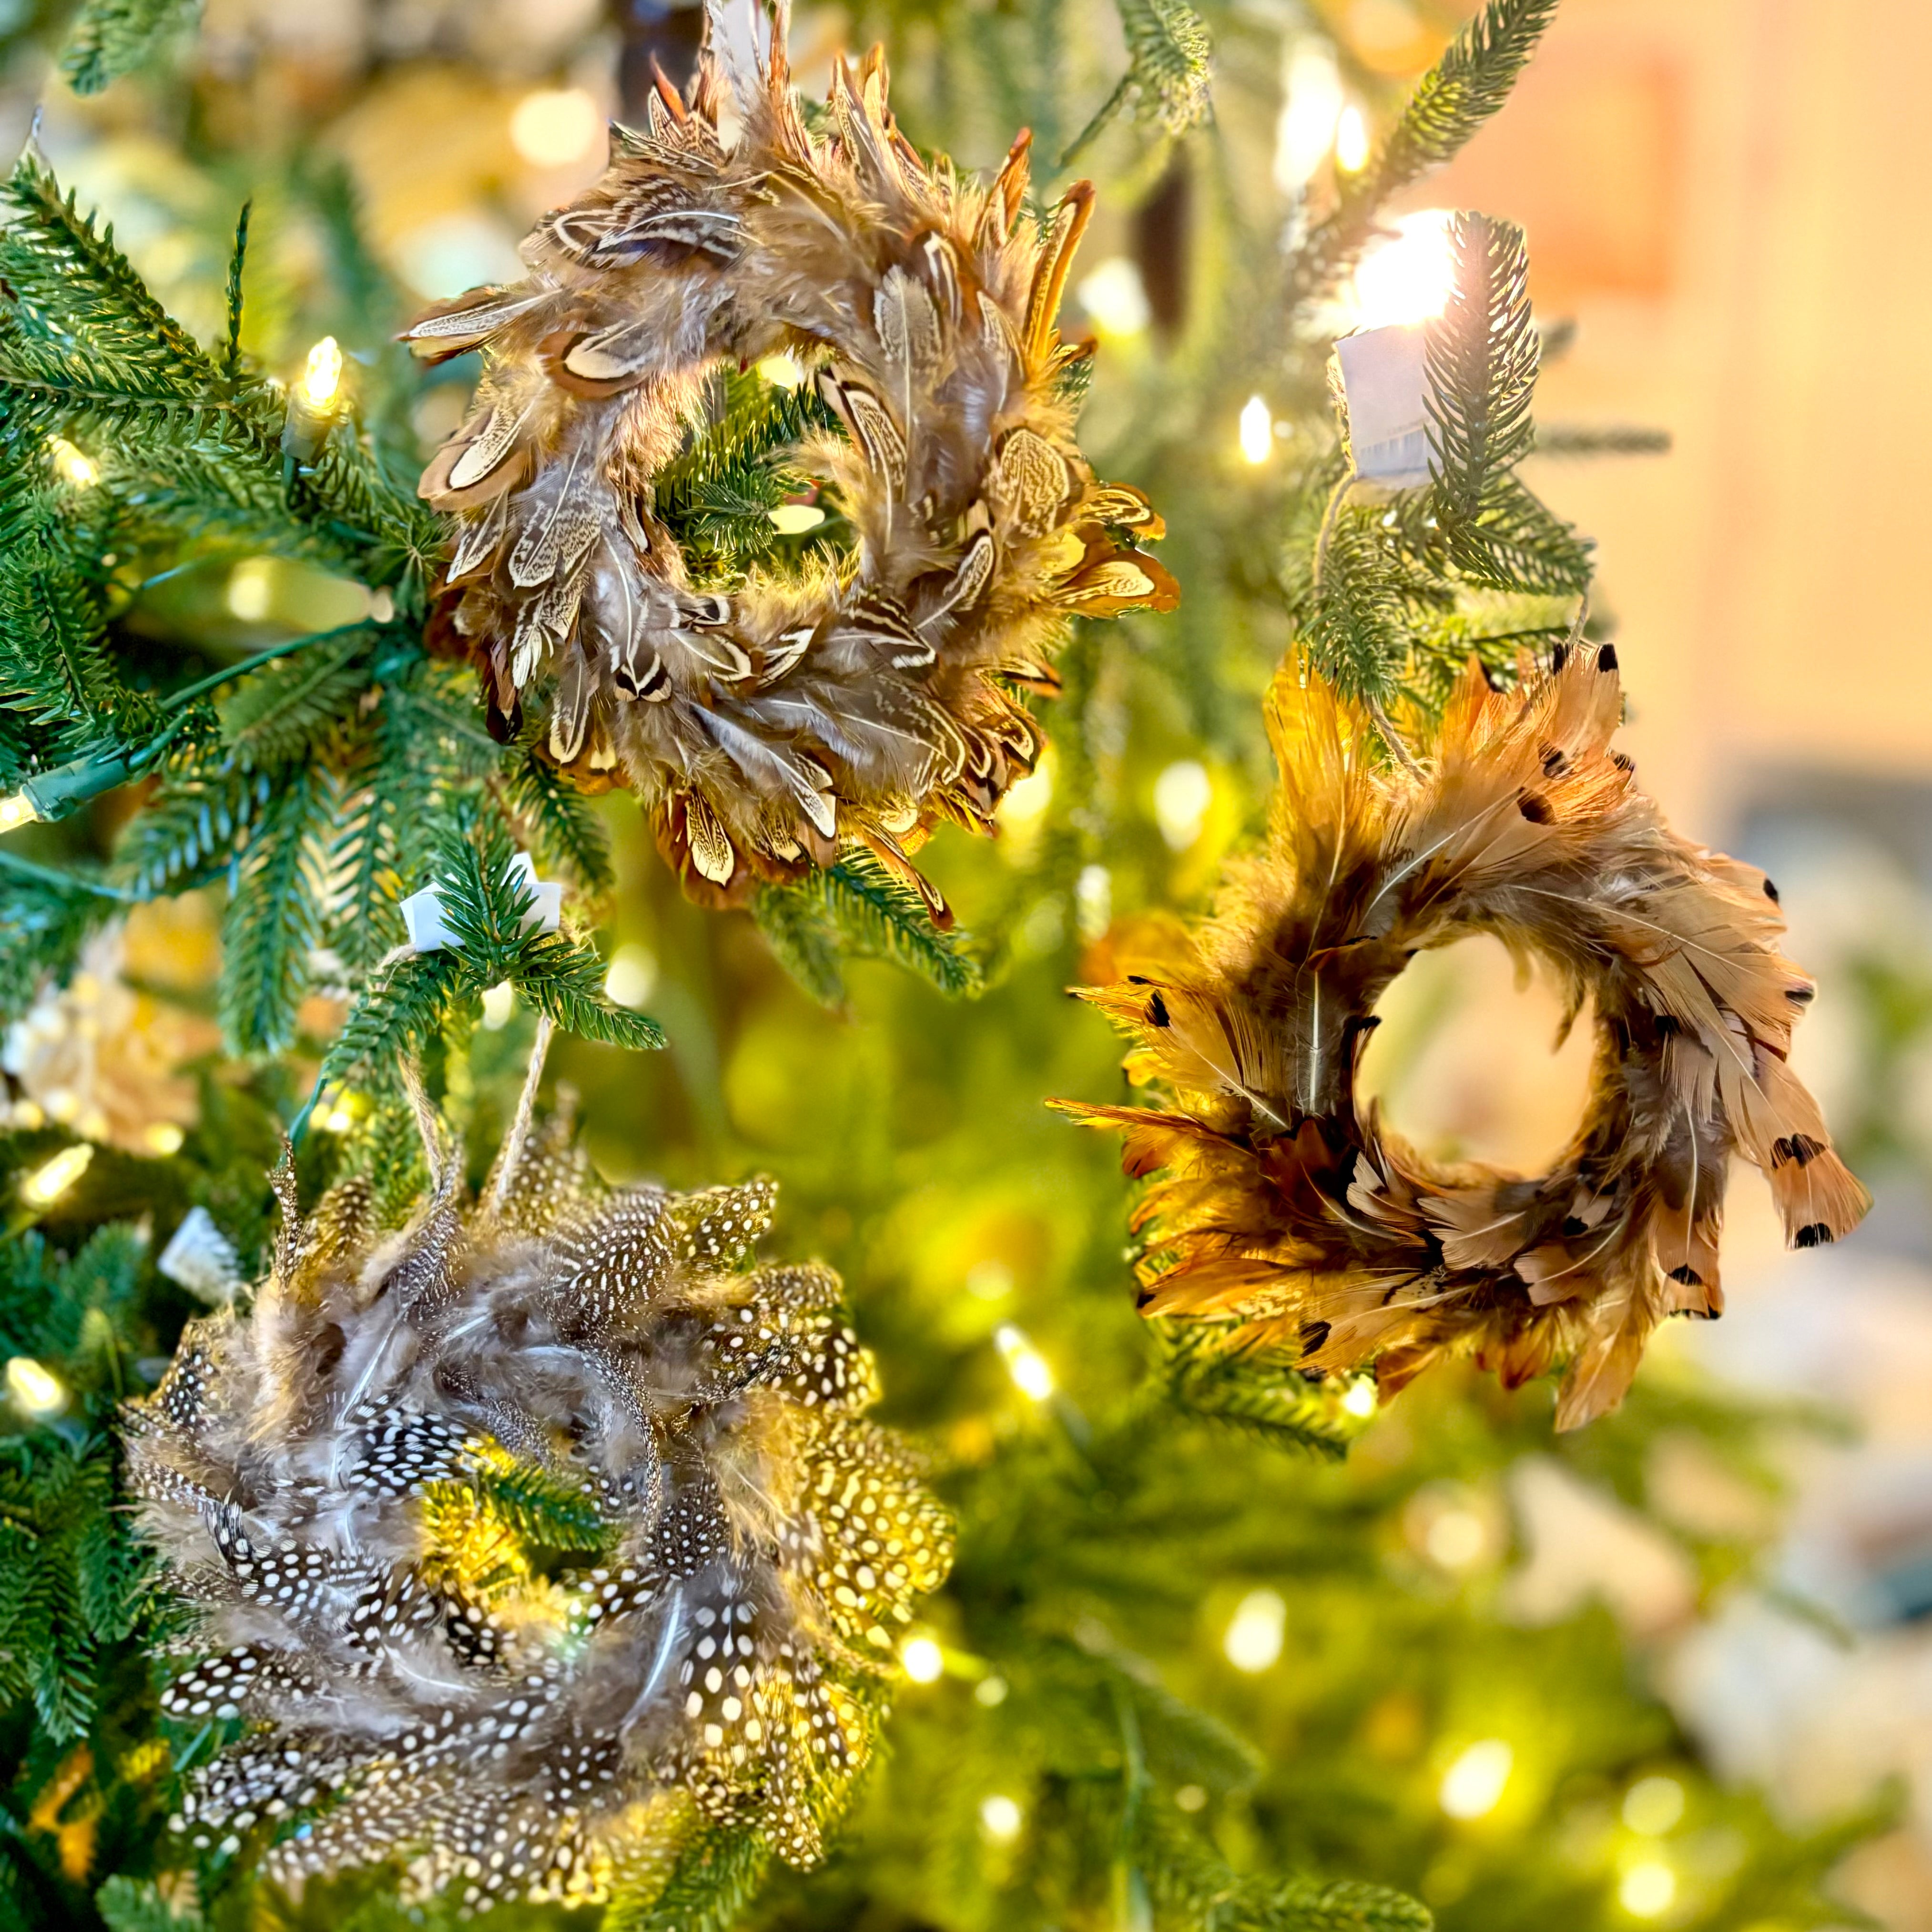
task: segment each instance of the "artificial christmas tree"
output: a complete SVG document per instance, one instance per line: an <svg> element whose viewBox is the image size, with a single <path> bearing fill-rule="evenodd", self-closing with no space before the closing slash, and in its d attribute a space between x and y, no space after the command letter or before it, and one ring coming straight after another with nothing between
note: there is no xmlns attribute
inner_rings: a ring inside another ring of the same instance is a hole
<svg viewBox="0 0 1932 1932"><path fill-rule="evenodd" d="M1763 1421L1702 1390L1669 1360L1640 1375L1628 1401L1588 1430L1556 1438L1552 1388L1534 1380L1511 1395L1449 1366L1376 1414L1367 1379L1213 1324L1137 1317L1118 1172L1042 1103L1111 1090L1106 1029L1063 998L1117 919L1192 908L1271 784L1262 692L1292 646L1367 722L1356 735L1390 784L1421 761L1450 685L1472 655L1508 684L1569 642L1600 663L1588 549L1525 485L1531 330L1520 236L1472 218L1389 436L1346 434L1329 399L1331 350L1359 317L1337 297L1383 241L1387 196L1448 158L1502 102L1552 12L1547 0L1491 0L1352 169L1276 151L1280 80L1318 26L1250 10L1121 3L860 9L892 46L898 136L922 172L946 151L992 176L1015 128L1032 128L1037 220L1074 162L1100 186L1090 270L1071 289L1100 351L1053 370L1049 447L1078 412L1081 461L1134 486L1083 524L1071 464L1058 535L1169 526L1163 553L1184 595L1166 612L1073 626L1054 664L1048 750L980 801L1000 837L932 838L920 872L959 914L950 931L918 883L874 844L734 884L753 916L689 904L647 850L655 836L626 795L588 795L558 764L548 720L500 704L494 736L440 586L455 543L414 494L476 367L425 369L388 339L420 309L395 284L335 165L414 48L439 47L465 101L558 94L613 52L588 18L508 80L489 64L516 23L370 8L361 68L292 90L269 28L212 20L219 59L176 32L184 9L91 4L68 69L210 187L146 276L56 185L89 151L70 120L14 174L0 260L0 734L15 827L0 848L0 985L11 1014L70 979L90 935L154 898L220 902L219 978L172 988L227 1045L184 1070L197 1094L174 1151L135 1154L16 1115L0 1156L16 1178L0 1244L8 1407L0 1495L1 1912L26 1925L383 1927L447 1922L500 1850L438 1798L369 1846L425 1862L307 1873L302 1846L352 1825L391 1763L356 1734L354 1790L281 1818L170 1832L294 1708L169 1689L176 1653L212 1643L241 1593L228 1507L286 1502L287 1442L253 1437L241 1456L176 1468L200 1413L194 1327L221 1298L214 1396L288 1280L317 1204L362 1203L328 1295L435 1275L436 1322L474 1315L508 1250L456 1204L491 1197L458 1146L514 1148L532 1131L523 1076L540 1040L622 1198L669 1203L722 1180L775 1174L784 1203L774 1242L842 1276L884 1392L864 1454L834 1456L832 1492L889 1463L922 1550L914 1587L938 1581L938 1522L902 1465L908 1439L956 1529L944 1588L882 1622L902 1679L848 1810L808 1798L823 1868L773 1862L803 1844L782 1773L748 1748L746 1763L706 1775L684 1706L647 1699L704 1793L607 1904L502 1900L495 1922L776 1927L1698 1925L1831 1922L1816 1886L1870 1819L1795 1836L1754 1796L1713 1780L1605 1612L1534 1624L1512 1609L1523 1471L1553 1460L1657 1525L1661 1443L1770 1484ZM597 1460L578 1384L638 1400L668 1445L694 1430L734 1456L748 1507L724 1534L769 1583L789 1562L787 1525L747 1444L798 1449L825 1426L794 1414L801 1388L700 1376L666 1398L693 1308L753 1310L770 1270L672 1269L622 1338L560 1333L569 1376L491 1421L472 1412L535 1364L409 1394L398 1441L450 1457L422 1495L340 1499L436 1606L437 1641L487 1648L493 1616L572 1683L580 1632L550 1612L578 1584L610 1524L586 1518L557 1474ZM845 583L866 566L856 532L786 533L790 500L860 473L860 417L749 371L699 384L676 448L652 452L652 538L728 605L748 582ZM1749 1574L1742 1534L1676 1532L1687 1599ZM782 1584L801 1642L843 1669L841 1587ZM526 1235L532 1293L502 1311L538 1325L568 1318L539 1289L568 1248ZM944 530L894 583L958 572L975 530ZM500 1574L460 1571L437 1538L502 1536ZM479 1723L494 1665L451 1650L464 1708ZM327 1409L331 1442L373 1440L353 1402ZM121 1506L135 1474L165 1562ZM169 273L199 333L170 319L150 282ZM1363 424L1360 371L1342 368L1349 430ZM818 152L862 137L806 118Z"/></svg>

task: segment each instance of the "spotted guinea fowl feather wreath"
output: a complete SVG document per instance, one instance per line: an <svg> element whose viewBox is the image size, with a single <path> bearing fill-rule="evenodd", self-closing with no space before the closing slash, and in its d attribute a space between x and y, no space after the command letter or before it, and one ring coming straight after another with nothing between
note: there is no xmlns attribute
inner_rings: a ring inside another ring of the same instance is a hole
<svg viewBox="0 0 1932 1932"><path fill-rule="evenodd" d="M1161 536L1162 524L1137 490L1096 482L1075 447L1064 377L1084 352L1061 343L1054 315L1092 196L1081 183L1040 224L1026 214L1027 137L986 188L920 158L893 124L882 53L834 68L826 134L809 132L789 83L782 4L761 63L740 59L714 0L710 44L687 98L659 80L644 130L614 128L609 168L592 188L539 224L523 248L532 274L514 286L476 290L424 317L404 338L430 359L481 348L485 370L470 416L425 472L422 494L457 520L446 577L500 730L532 694L547 693L551 755L590 782L628 782L653 812L660 843L698 897L730 900L833 859L842 840L862 842L944 908L905 857L940 818L984 831L1008 785L1033 766L1041 740L1017 694L1055 688L1050 659L1069 616L1173 606L1173 580L1132 540ZM857 535L850 563L752 572L731 595L693 588L678 544L653 512L652 478L680 449L716 369L784 353L804 362L846 433L809 439L797 460L829 484ZM728 68L742 130L728 147L718 130Z"/></svg>
<svg viewBox="0 0 1932 1932"><path fill-rule="evenodd" d="M1512 1387L1567 1360L1558 1426L1572 1428L1616 1406L1629 1386L1648 1334L1664 1315L1719 1313L1718 1238L1729 1155L1739 1151L1766 1172L1792 1246L1831 1242L1857 1225L1870 1199L1833 1150L1818 1108L1786 1063L1794 1028L1814 989L1775 950L1784 925L1764 875L1675 836L1612 743L1622 706L1614 649L1564 646L1551 672L1526 665L1517 692L1496 692L1472 664L1414 770L1378 763L1372 722L1317 677L1287 668L1270 694L1269 727L1282 777L1266 850L1232 868L1212 920L1194 929L1150 924L1114 947L1118 982L1081 992L1138 1043L1128 1069L1172 1096L1165 1109L1055 1102L1085 1124L1123 1131L1128 1172L1154 1178L1137 1205L1144 1312L1222 1322L1242 1341L1288 1344L1312 1372L1372 1365L1385 1394L1450 1352L1470 1352ZM1592 1005L1598 1043L1586 1114L1564 1156L1540 1177L1427 1162L1357 1102L1354 1076L1378 998L1417 951L1482 932L1555 969L1575 1014Z"/></svg>
<svg viewBox="0 0 1932 1932"><path fill-rule="evenodd" d="M379 1228L367 1183L340 1183L304 1220L282 1170L283 1228L273 1267L250 1311L193 1324L158 1390L128 1412L129 1481L170 1586L199 1613L191 1664L165 1691L164 1708L184 1718L251 1720L250 1732L194 1775L174 1827L196 1848L234 1852L269 1838L266 1870L290 1885L350 1865L406 1858L412 1898L455 1883L469 1907L512 1898L585 1902L661 1883L693 1833L714 1823L752 1829L787 1861L809 1865L864 1758L913 1600L944 1580L951 1531L902 1440L862 1419L875 1393L871 1363L843 1318L838 1279L821 1265L745 1264L772 1213L769 1181L678 1196L652 1186L604 1192L556 1118L526 1147L524 1111L481 1198L464 1197L460 1150L436 1149L433 1191L399 1231Z"/></svg>

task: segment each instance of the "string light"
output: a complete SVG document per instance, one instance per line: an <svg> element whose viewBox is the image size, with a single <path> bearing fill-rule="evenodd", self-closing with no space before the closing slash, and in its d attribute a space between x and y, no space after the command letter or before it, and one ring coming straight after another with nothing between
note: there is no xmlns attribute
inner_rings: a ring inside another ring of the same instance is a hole
<svg viewBox="0 0 1932 1932"><path fill-rule="evenodd" d="M1618 1888L1618 1901L1634 1917L1657 1918L1668 1910L1677 1897L1677 1880L1673 1869L1660 1861L1652 1859L1634 1865L1624 1874Z"/></svg>
<svg viewBox="0 0 1932 1932"><path fill-rule="evenodd" d="M566 166L590 152L603 128L603 118L596 100L583 88L538 89L524 97L512 114L509 130L512 146L524 160L540 168Z"/></svg>
<svg viewBox="0 0 1932 1932"><path fill-rule="evenodd" d="M1364 329L1420 322L1441 314L1454 289L1454 262L1450 230L1452 216L1447 210L1424 210L1402 218L1394 224L1394 236L1365 250L1354 272L1351 319L1354 326Z"/></svg>
<svg viewBox="0 0 1932 1932"><path fill-rule="evenodd" d="M767 512L768 519L781 535L800 535L816 528L826 521L826 512L815 505L786 502Z"/></svg>
<svg viewBox="0 0 1932 1932"><path fill-rule="evenodd" d="M1686 1806L1684 1786L1675 1778L1660 1774L1646 1777L1634 1782L1626 1794L1622 1807L1623 1821L1632 1830L1646 1836L1660 1836L1672 1829L1682 1820Z"/></svg>
<svg viewBox="0 0 1932 1932"><path fill-rule="evenodd" d="M1375 1412L1378 1399L1376 1386L1373 1382L1364 1379L1353 1383L1342 1397L1340 1406L1346 1413L1358 1418L1366 1418Z"/></svg>
<svg viewBox="0 0 1932 1932"><path fill-rule="evenodd" d="M937 1681L944 1670L944 1653L939 1644L928 1636L914 1636L904 1642L900 1652L900 1661L908 1677L915 1682L925 1684Z"/></svg>
<svg viewBox="0 0 1932 1932"><path fill-rule="evenodd" d="M634 1010L641 1009L650 998L657 983L658 968L656 957L647 948L634 943L619 946L613 957L604 982L604 994L614 1004Z"/></svg>
<svg viewBox="0 0 1932 1932"><path fill-rule="evenodd" d="M21 1183L21 1194L29 1204L37 1207L49 1206L64 1196L87 1169L94 1157L95 1148L89 1143L80 1142L62 1150L41 1166L26 1175Z"/></svg>
<svg viewBox="0 0 1932 1932"><path fill-rule="evenodd" d="M1271 411L1264 398L1257 394L1251 397L1243 407L1239 420L1239 442L1243 458L1251 466L1259 466L1268 462L1273 452L1274 437Z"/></svg>
<svg viewBox="0 0 1932 1932"><path fill-rule="evenodd" d="M1036 1402L1044 1402L1053 1394L1057 1383L1051 1366L1032 1345L1023 1331L1012 1324L1003 1324L997 1329L994 1339L1012 1379L1024 1394Z"/></svg>
<svg viewBox="0 0 1932 1932"><path fill-rule="evenodd" d="M17 1408L35 1418L52 1414L64 1405L67 1393L58 1378L37 1360L26 1356L14 1356L8 1360L4 1374L9 1396Z"/></svg>
<svg viewBox="0 0 1932 1932"><path fill-rule="evenodd" d="M1198 841L1213 799L1212 782L1204 766L1196 760L1179 760L1163 769L1155 782L1153 799L1156 820L1165 842L1174 851L1186 850Z"/></svg>
<svg viewBox="0 0 1932 1932"><path fill-rule="evenodd" d="M515 990L512 982L506 980L487 989L482 996L482 1024L487 1030L500 1031L508 1024L514 1011Z"/></svg>
<svg viewBox="0 0 1932 1932"><path fill-rule="evenodd" d="M24 793L12 794L0 800L0 834L12 830L24 824L37 821L40 816L32 801Z"/></svg>
<svg viewBox="0 0 1932 1932"><path fill-rule="evenodd" d="M781 352L760 359L755 365L758 374L770 385L788 390L798 388L805 382L806 373L802 365L789 353Z"/></svg>
<svg viewBox="0 0 1932 1932"><path fill-rule="evenodd" d="M1244 1672L1256 1675L1273 1666L1281 1654L1285 1635L1286 1604L1278 1592L1264 1588L1252 1592L1241 1600L1224 1636L1222 1648L1229 1662Z"/></svg>
<svg viewBox="0 0 1932 1932"><path fill-rule="evenodd" d="M1075 292L1083 310L1101 334L1126 339L1143 333L1149 326L1152 312L1139 267L1128 256L1113 256L1102 260L1078 284Z"/></svg>
<svg viewBox="0 0 1932 1932"><path fill-rule="evenodd" d="M1514 1750L1506 1741L1492 1738L1472 1744L1455 1760L1445 1774L1439 1792L1440 1808L1451 1818L1469 1820L1486 1815L1499 1803L1514 1768Z"/></svg>
<svg viewBox="0 0 1932 1932"><path fill-rule="evenodd" d="M245 622L260 622L268 616L272 607L274 585L273 561L266 558L251 558L237 564L230 573L224 598L230 614Z"/></svg>
<svg viewBox="0 0 1932 1932"><path fill-rule="evenodd" d="M61 436L50 436L46 445L56 472L72 485L82 488L90 488L99 482L98 466L73 443Z"/></svg>
<svg viewBox="0 0 1932 1932"><path fill-rule="evenodd" d="M332 335L322 337L308 352L304 372L299 386L302 399L314 410L326 409L334 401L340 386L344 363L343 353L337 340Z"/></svg>
<svg viewBox="0 0 1932 1932"><path fill-rule="evenodd" d="M1334 142L1344 102L1341 80L1334 54L1324 43L1311 39L1300 42L1287 52L1283 67L1283 105L1277 121L1272 170L1276 184L1285 195L1298 196L1316 172Z"/></svg>
<svg viewBox="0 0 1932 1932"><path fill-rule="evenodd" d="M1366 120L1360 108L1352 103L1343 106L1336 124L1334 149L1337 166L1343 173L1352 175L1359 172L1368 161L1370 143Z"/></svg>
<svg viewBox="0 0 1932 1932"><path fill-rule="evenodd" d="M989 1838L998 1843L1007 1843L1017 1837L1023 1825L1024 1816L1022 1808L1011 1797L995 1793L983 1799L978 1810L982 1828Z"/></svg>
<svg viewBox="0 0 1932 1932"><path fill-rule="evenodd" d="M179 1125L168 1122L157 1122L150 1124L143 1131L142 1139L148 1149L158 1156L168 1156L178 1152L184 1141L184 1131Z"/></svg>

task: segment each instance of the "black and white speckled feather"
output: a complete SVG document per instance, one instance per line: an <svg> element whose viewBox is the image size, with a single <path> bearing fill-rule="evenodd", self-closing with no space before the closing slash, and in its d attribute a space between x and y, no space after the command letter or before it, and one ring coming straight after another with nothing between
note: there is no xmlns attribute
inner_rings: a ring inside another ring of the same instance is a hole
<svg viewBox="0 0 1932 1932"><path fill-rule="evenodd" d="M750 1825L790 1862L808 1864L868 1747L871 1714L914 1599L944 1580L950 1532L901 1441L862 1418L874 1394L872 1364L844 1319L838 1278L824 1268L749 1262L771 1220L775 1191L765 1180L681 1196L646 1186L604 1192L550 1132L474 1203L447 1182L400 1231L372 1226L368 1190L348 1182L285 1226L277 1265L252 1306L194 1324L160 1389L128 1413L128 1469L144 1529L200 1619L192 1661L164 1694L172 1715L251 1720L249 1732L197 1775L176 1826L199 1849L268 1846L268 1870L287 1883L355 1864L400 1859L416 1895L454 1884L472 1907L509 1898L593 1900L650 1871L707 1822ZM569 1536L519 1516L513 1498L532 1484L572 1511Z"/></svg>

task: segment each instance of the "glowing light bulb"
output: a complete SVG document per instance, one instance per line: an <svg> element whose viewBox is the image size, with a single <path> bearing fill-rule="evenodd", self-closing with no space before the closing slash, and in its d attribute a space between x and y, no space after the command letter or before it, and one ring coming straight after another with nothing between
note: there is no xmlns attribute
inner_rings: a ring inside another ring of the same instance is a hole
<svg viewBox="0 0 1932 1932"><path fill-rule="evenodd" d="M1685 1792L1678 1780L1665 1775L1652 1775L1637 1780L1626 1793L1622 1808L1623 1820L1630 1828L1646 1836L1660 1836L1670 1831L1682 1820L1685 1808Z"/></svg>
<svg viewBox="0 0 1932 1932"><path fill-rule="evenodd" d="M1512 1746L1501 1739L1486 1739L1470 1745L1450 1766L1440 1786L1439 1803L1445 1814L1458 1820L1472 1820L1488 1814L1500 1801L1514 1766Z"/></svg>
<svg viewBox="0 0 1932 1932"><path fill-rule="evenodd" d="M1285 195L1297 196L1314 175L1335 140L1344 102L1341 80L1333 52L1325 43L1310 39L1294 46L1286 52L1283 69L1283 104L1276 124L1273 173L1276 184Z"/></svg>
<svg viewBox="0 0 1932 1932"><path fill-rule="evenodd" d="M1336 165L1345 174L1358 173L1369 160L1370 146L1366 122L1360 108L1352 102L1342 109L1336 124L1334 148Z"/></svg>
<svg viewBox="0 0 1932 1932"><path fill-rule="evenodd" d="M1284 1642L1286 1605L1281 1596L1272 1589L1262 1588L1250 1592L1238 1605L1223 1638L1223 1653L1237 1669L1250 1674L1257 1674L1270 1668L1280 1658Z"/></svg>
<svg viewBox="0 0 1932 1932"><path fill-rule="evenodd" d="M1130 257L1116 256L1103 260L1078 284L1075 292L1082 308L1102 334L1127 338L1144 332L1151 319L1151 311L1140 268Z"/></svg>
<svg viewBox="0 0 1932 1932"><path fill-rule="evenodd" d="M1639 1918L1656 1918L1667 1911L1677 1897L1677 1878L1672 1868L1660 1861L1648 1860L1631 1867L1623 1876L1618 1888L1618 1900L1626 1911Z"/></svg>
<svg viewBox="0 0 1932 1932"><path fill-rule="evenodd" d="M1252 466L1265 464L1272 454L1274 441L1272 413L1264 398L1258 394L1250 398L1243 408L1239 419L1239 442L1244 459Z"/></svg>
<svg viewBox="0 0 1932 1932"><path fill-rule="evenodd" d="M524 160L540 168L566 166L590 153L604 128L603 117L596 100L583 88L539 89L524 96L512 113L509 130L512 145Z"/></svg>
<svg viewBox="0 0 1932 1932"><path fill-rule="evenodd" d="M339 389L344 363L343 352L334 336L326 336L310 347L299 387L302 398L312 409L324 410L333 402Z"/></svg>
<svg viewBox="0 0 1932 1932"><path fill-rule="evenodd" d="M986 1708L995 1708L1004 1701L1009 1693L1009 1687L1004 1678L995 1674L982 1678L974 1688L974 1696L976 1702Z"/></svg>
<svg viewBox="0 0 1932 1932"><path fill-rule="evenodd" d="M1051 1366L1033 1346L1023 1331L1012 1324L1004 1324L997 1329L994 1338L1012 1381L1024 1394L1036 1402L1044 1402L1053 1394L1057 1383Z"/></svg>
<svg viewBox="0 0 1932 1932"><path fill-rule="evenodd" d="M1468 1568L1484 1554L1489 1538L1482 1520L1468 1510L1450 1509L1444 1510L1431 1522L1425 1536L1425 1546L1431 1560L1443 1568L1453 1570Z"/></svg>
<svg viewBox="0 0 1932 1932"><path fill-rule="evenodd" d="M628 944L616 949L607 974L604 986L605 995L614 1004L634 1010L641 1009L650 998L657 983L658 967L654 955L642 945Z"/></svg>
<svg viewBox="0 0 1932 1932"><path fill-rule="evenodd" d="M1444 210L1426 210L1401 218L1395 224L1396 235L1366 250L1358 265L1353 280L1352 320L1355 326L1365 329L1421 322L1441 314L1454 289L1454 263L1450 234L1451 214Z"/></svg>
<svg viewBox="0 0 1932 1932"><path fill-rule="evenodd" d="M923 1684L935 1682L943 1673L945 1664L941 1646L930 1636L915 1636L908 1640L902 1647L899 1660L908 1677L916 1682Z"/></svg>
<svg viewBox="0 0 1932 1932"><path fill-rule="evenodd" d="M482 1024L486 1030L500 1030L508 1024L514 1011L515 993L514 986L506 980L487 989L482 997Z"/></svg>
<svg viewBox="0 0 1932 1932"><path fill-rule="evenodd" d="M1049 754L1032 772L1010 786L996 814L1001 824L1022 832L1032 827L1043 817L1053 795L1053 770Z"/></svg>
<svg viewBox="0 0 1932 1932"><path fill-rule="evenodd" d="M788 536L802 534L819 526L826 521L826 512L815 505L788 503L780 506L767 512L769 520L780 534Z"/></svg>
<svg viewBox="0 0 1932 1932"><path fill-rule="evenodd" d="M231 571L224 597L230 614L245 622L258 622L268 617L274 600L274 568L271 559L253 557L238 564Z"/></svg>
<svg viewBox="0 0 1932 1932"><path fill-rule="evenodd" d="M1213 798L1212 782L1204 766L1194 760L1178 761L1164 768L1156 781L1153 799L1156 820L1165 842L1174 851L1186 850L1198 839Z"/></svg>
<svg viewBox="0 0 1932 1932"><path fill-rule="evenodd" d="M20 1188L22 1196L31 1205L45 1208L60 1198L83 1174L94 1159L95 1149L90 1143L80 1142L63 1150L24 1178Z"/></svg>
<svg viewBox="0 0 1932 1932"><path fill-rule="evenodd" d="M63 437L53 436L48 439L47 448L57 473L76 488L90 488L99 481L98 466L72 442Z"/></svg>
<svg viewBox="0 0 1932 1932"><path fill-rule="evenodd" d="M1359 1418L1365 1418L1374 1412L1378 1400L1376 1385L1371 1381L1364 1380L1353 1383L1341 1400L1341 1406L1346 1413Z"/></svg>
<svg viewBox="0 0 1932 1932"><path fill-rule="evenodd" d="M326 1131L334 1133L345 1133L355 1126L355 1116L345 1107L338 1105L320 1117L317 1124Z"/></svg>
<svg viewBox="0 0 1932 1932"><path fill-rule="evenodd" d="M178 1152L184 1141L184 1131L179 1125L168 1121L152 1124L144 1130L142 1138L148 1150L159 1156L167 1156Z"/></svg>
<svg viewBox="0 0 1932 1932"><path fill-rule="evenodd" d="M790 354L782 352L760 359L755 365L758 373L764 380L775 386L787 389L796 389L805 382L807 373L802 365Z"/></svg>
<svg viewBox="0 0 1932 1932"><path fill-rule="evenodd" d="M14 794L0 800L0 834L11 830L23 824L37 821L40 815L29 799L23 793Z"/></svg>
<svg viewBox="0 0 1932 1932"><path fill-rule="evenodd" d="M1018 1804L1008 1796L994 1794L983 1799L978 1810L981 1826L988 1838L998 1843L1007 1843L1017 1837L1022 1826L1024 1816Z"/></svg>
<svg viewBox="0 0 1932 1932"><path fill-rule="evenodd" d="M67 1393L58 1378L37 1360L26 1356L14 1356L6 1364L5 1378L8 1395L16 1407L31 1416L42 1417L54 1414L64 1404Z"/></svg>

